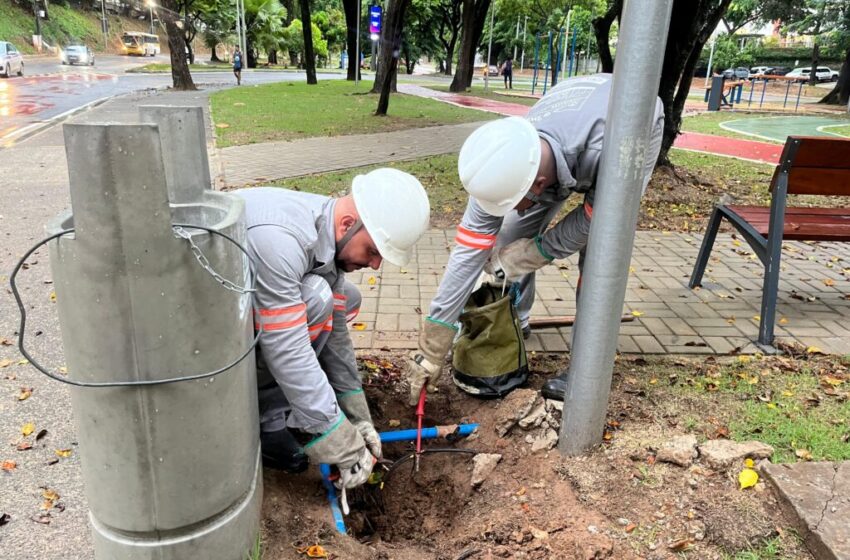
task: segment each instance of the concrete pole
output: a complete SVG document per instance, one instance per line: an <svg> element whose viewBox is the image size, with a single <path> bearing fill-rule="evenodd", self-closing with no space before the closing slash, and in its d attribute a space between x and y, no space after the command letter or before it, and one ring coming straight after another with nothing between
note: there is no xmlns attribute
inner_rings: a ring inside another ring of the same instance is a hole
<svg viewBox="0 0 850 560"><path fill-rule="evenodd" d="M527 24L528 16L525 16L525 19L523 31L523 44L521 53L521 64L520 71L522 71L524 67L524 48L526 43L527 29Z"/></svg>
<svg viewBox="0 0 850 560"><path fill-rule="evenodd" d="M564 455L579 455L600 442L603 433L620 323L637 220L652 119L654 114L673 0L627 0L624 6L598 179L582 288L579 296L558 450Z"/></svg>
<svg viewBox="0 0 850 560"><path fill-rule="evenodd" d="M488 89L489 83L489 68L491 57L492 49L492 45L494 22L494 17L496 9L495 4L491 4L491 12L490 29L488 47L488 55L487 60L485 63L485 91L489 90Z"/></svg>
<svg viewBox="0 0 850 560"><path fill-rule="evenodd" d="M104 52L108 51L108 36L106 20L105 13L105 0L101 0L101 26L103 35L104 43Z"/></svg>

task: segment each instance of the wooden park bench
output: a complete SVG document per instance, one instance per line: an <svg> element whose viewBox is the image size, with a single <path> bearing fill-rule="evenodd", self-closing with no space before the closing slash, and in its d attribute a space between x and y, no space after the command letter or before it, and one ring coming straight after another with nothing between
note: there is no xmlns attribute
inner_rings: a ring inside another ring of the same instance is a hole
<svg viewBox="0 0 850 560"><path fill-rule="evenodd" d="M850 140L821 137L804 137L790 136L786 141L779 164L775 170L770 184L771 202L769 207L718 204L711 215L689 284L693 288L700 285L722 219L726 218L749 244L764 266L764 277L758 343L766 347L773 345L775 312L777 297L782 241L787 240L845 242L850 240L850 208L815 208L786 206L787 195L807 195L850 196Z"/></svg>

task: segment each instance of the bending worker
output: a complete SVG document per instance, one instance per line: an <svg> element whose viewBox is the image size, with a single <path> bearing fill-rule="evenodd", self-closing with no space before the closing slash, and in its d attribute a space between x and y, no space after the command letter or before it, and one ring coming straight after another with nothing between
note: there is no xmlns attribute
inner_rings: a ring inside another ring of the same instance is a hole
<svg viewBox="0 0 850 560"><path fill-rule="evenodd" d="M378 269L384 259L401 267L408 264L414 245L428 228L430 209L427 196L420 182L409 174L393 169L379 169L354 178L350 194L337 199L272 187L241 190L236 193L246 201L247 249L257 264L257 280L254 300L257 326L262 325L257 364L263 465L296 473L306 469L308 456L311 461L338 466L341 485L348 488L364 483L371 473L374 459L381 456L380 440L373 426L346 323L358 314L361 295L343 274L367 267Z"/></svg>
<svg viewBox="0 0 850 560"><path fill-rule="evenodd" d="M432 389L439 376L457 331L456 323L482 269L507 282L519 282L518 313L524 336L529 337L529 317L534 298L534 271L554 261L580 251L579 268L581 272L592 217L596 180L603 142L612 77L609 73L567 79L555 87L530 109L527 118L513 117L488 123L471 134L462 147L458 163L460 179L470 196L445 273L420 334L419 347L407 364L411 405L415 404L422 386L426 383ZM648 183L660 149L664 120L662 101L657 98L650 142L646 149L643 189ZM546 381L542 391L545 397L562 400L566 383L566 373ZM572 193L582 194L585 200L547 231L549 224Z"/></svg>

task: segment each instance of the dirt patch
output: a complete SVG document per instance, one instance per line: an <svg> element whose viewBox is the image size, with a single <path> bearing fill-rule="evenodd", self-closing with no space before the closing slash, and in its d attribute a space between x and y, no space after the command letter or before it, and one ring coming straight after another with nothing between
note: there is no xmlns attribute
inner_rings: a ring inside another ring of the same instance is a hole
<svg viewBox="0 0 850 560"><path fill-rule="evenodd" d="M785 558L811 559L786 529L792 525L779 510L773 490L764 484L744 492L737 487L737 469L716 473L698 461L689 469L654 461L656 448L672 437L695 430L701 439L719 421L709 418L690 428L683 426L685 412L698 413L706 403L686 396L674 403L660 402L647 388L658 377L669 380L669 371L684 370L694 364L664 365L620 357L616 367L604 444L587 456L563 459L556 450L532 452L532 441L547 425L534 422L517 423L501 438L495 429L516 411L501 400L484 401L465 396L446 379L428 401L426 425L475 422L481 425L474 437L454 442L432 440L425 443L426 450L448 447L500 454L503 458L481 486L473 489L471 454L423 454L419 472L413 472L411 460L384 473L383 489L378 483L351 494L352 513L346 519L351 536L338 535L332 527L330 513L317 473L294 476L266 472L263 528L264 559L306 558L296 552L296 545L321 544L333 557L359 560L399 558L451 560L501 558L557 559L670 559L683 557L710 560L759 546L765 538L780 539ZM415 426L413 412L398 381L401 357L388 353L368 358L381 364L379 371L368 367L367 393L379 431ZM534 390L567 364L564 356L539 354L531 356L529 388ZM394 460L409 454L413 444L387 444L384 456ZM539 414L539 407L533 407L529 414Z"/></svg>

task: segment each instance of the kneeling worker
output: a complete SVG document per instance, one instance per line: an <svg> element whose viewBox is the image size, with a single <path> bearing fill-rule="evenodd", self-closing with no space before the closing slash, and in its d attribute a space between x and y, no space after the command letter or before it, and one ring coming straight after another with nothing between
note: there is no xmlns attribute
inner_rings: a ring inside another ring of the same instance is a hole
<svg viewBox="0 0 850 560"><path fill-rule="evenodd" d="M315 463L327 463L339 467L341 485L351 488L367 481L375 459L381 456L381 445L370 416L347 325L359 312L360 295L355 286L345 279L344 273L367 267L378 269L384 259L401 267L408 263L415 243L428 228L430 209L427 196L420 182L409 174L393 169L379 169L354 178L349 195L337 199L272 187L240 190L236 193L246 201L247 248L257 265L257 281L254 299L257 329L262 324L257 366L259 391L262 453L265 466L295 472L306 469L308 456ZM289 429L304 443L303 451Z"/></svg>
<svg viewBox="0 0 850 560"><path fill-rule="evenodd" d="M524 336L530 335L528 321L534 298L534 271L554 261L580 251L579 267L581 271L592 215L598 168L603 143L612 76L608 73L567 79L555 87L530 109L527 118L511 117L486 124L471 134L462 147L458 162L459 176L470 197L463 219L457 230L456 243L419 338L419 347L407 364L407 376L411 386L410 404L414 405L424 384L434 387L457 332L456 323L482 271L487 271L505 282L519 282L518 314ZM646 149L643 189L648 183L660 149L664 122L663 102L657 98L650 141ZM562 400L566 384L565 373L546 382L542 390L544 397ZM571 193L584 194L584 202L547 230L549 225Z"/></svg>

